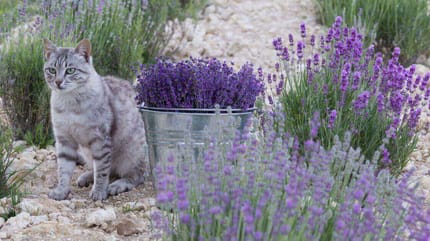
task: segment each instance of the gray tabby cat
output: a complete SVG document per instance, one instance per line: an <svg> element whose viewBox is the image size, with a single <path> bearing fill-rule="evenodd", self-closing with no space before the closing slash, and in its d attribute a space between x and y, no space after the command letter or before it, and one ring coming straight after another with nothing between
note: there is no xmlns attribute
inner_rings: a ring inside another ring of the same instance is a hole
<svg viewBox="0 0 430 241"><path fill-rule="evenodd" d="M70 192L70 182L76 164L82 164L86 162L93 168L79 176L76 184L80 187L93 185L90 196L93 200L103 200L108 196L131 190L137 185L142 183L145 169L144 162L145 157L144 148L145 140L144 125L134 102L135 93L129 82L112 77L102 77L98 75L92 64L91 45L89 41L85 39L80 42L76 48L57 48L51 41L44 39L44 73L46 81L51 89L51 114L56 146L58 173L58 184L49 194L50 199L65 200ZM82 155L83 150L91 153L90 160ZM109 183L110 178L118 178L110 184Z"/></svg>

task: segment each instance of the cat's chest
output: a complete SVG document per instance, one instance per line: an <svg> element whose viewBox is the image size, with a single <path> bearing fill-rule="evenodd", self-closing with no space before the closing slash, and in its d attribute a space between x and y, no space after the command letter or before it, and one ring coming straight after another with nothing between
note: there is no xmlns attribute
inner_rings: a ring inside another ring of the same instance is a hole
<svg viewBox="0 0 430 241"><path fill-rule="evenodd" d="M86 123L90 123L91 122L93 118L89 115L86 113L80 113L78 114L73 112L69 112L63 111L65 112L52 112L52 121L54 125L58 127L63 126L63 127L67 126L71 126L86 125Z"/></svg>
<svg viewBox="0 0 430 241"><path fill-rule="evenodd" d="M65 109L62 111L52 111L52 122L56 133L61 134L72 135L74 139L78 140L82 139L82 142L86 137L90 136L90 133L98 131L101 129L105 130L109 130L113 120L113 115L108 105L94 105L84 111L78 112L74 111L71 109Z"/></svg>

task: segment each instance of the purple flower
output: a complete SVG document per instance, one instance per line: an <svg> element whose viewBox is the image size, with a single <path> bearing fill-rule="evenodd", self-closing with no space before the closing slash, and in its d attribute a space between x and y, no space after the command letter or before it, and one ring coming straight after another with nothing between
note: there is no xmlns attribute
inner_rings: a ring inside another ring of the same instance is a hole
<svg viewBox="0 0 430 241"><path fill-rule="evenodd" d="M191 218L189 214L182 214L180 217L180 221L184 224L190 224L190 222Z"/></svg>
<svg viewBox="0 0 430 241"><path fill-rule="evenodd" d="M181 200L179 201L178 202L178 210L185 210L189 207L189 203L188 200Z"/></svg>
<svg viewBox="0 0 430 241"><path fill-rule="evenodd" d="M173 200L174 195L173 192L169 191L165 191L167 192L160 192L157 196L157 202L164 204L162 203L167 203Z"/></svg>
<svg viewBox="0 0 430 241"><path fill-rule="evenodd" d="M297 56L300 61L302 59L304 55L304 51L305 45L303 41L298 41L297 46Z"/></svg>
<svg viewBox="0 0 430 241"><path fill-rule="evenodd" d="M313 116L313 118L311 122L311 130L310 135L312 139L316 138L317 134L318 136L318 131L320 127L320 116L319 112L315 112Z"/></svg>
<svg viewBox="0 0 430 241"><path fill-rule="evenodd" d="M313 62L315 66L319 65L320 61L320 57L319 54L315 54L313 58Z"/></svg>
<svg viewBox="0 0 430 241"><path fill-rule="evenodd" d="M269 104L271 105L275 104L274 103L272 96L269 95L268 98Z"/></svg>
<svg viewBox="0 0 430 241"><path fill-rule="evenodd" d="M413 130L417 126L419 119L419 118L421 114L421 108L416 108L418 109L413 110L415 109L411 110L411 112L408 121L408 126Z"/></svg>
<svg viewBox="0 0 430 241"><path fill-rule="evenodd" d="M223 211L222 210L219 206L214 206L210 208L209 211L210 214L215 215L219 214Z"/></svg>
<svg viewBox="0 0 430 241"><path fill-rule="evenodd" d="M281 80L278 84L276 90L276 94L279 95L280 95L284 87L284 81L282 78Z"/></svg>
<svg viewBox="0 0 430 241"><path fill-rule="evenodd" d="M400 48L399 47L395 47L393 53L393 59L398 60L398 59L400 55Z"/></svg>
<svg viewBox="0 0 430 241"><path fill-rule="evenodd" d="M382 163L387 166L390 164L391 164L391 159L390 161L389 154L390 156L388 149L384 148L383 149L382 154L383 158L382 159Z"/></svg>
<svg viewBox="0 0 430 241"><path fill-rule="evenodd" d="M280 51L278 52L282 51L283 45L282 40L279 36L278 38L274 39L272 43L276 51Z"/></svg>
<svg viewBox="0 0 430 241"><path fill-rule="evenodd" d="M334 126L336 120L337 114L336 110L331 110L329 116L328 126L326 126L330 129L332 129Z"/></svg>
<svg viewBox="0 0 430 241"><path fill-rule="evenodd" d="M315 35L311 35L310 40L310 44L313 48L315 45Z"/></svg>
<svg viewBox="0 0 430 241"><path fill-rule="evenodd" d="M100 0L100 2L99 2L97 10L98 14L102 14L104 8L105 2L104 0Z"/></svg>
<svg viewBox="0 0 430 241"><path fill-rule="evenodd" d="M384 96L380 91L377 96L377 109L380 114L383 110L384 112L385 106L385 98Z"/></svg>
<svg viewBox="0 0 430 241"><path fill-rule="evenodd" d="M308 72L309 70L309 73L312 69L312 59L307 59L306 62L306 68ZM312 82L310 79L309 82Z"/></svg>
<svg viewBox="0 0 430 241"><path fill-rule="evenodd" d="M352 91L353 90L357 90L359 87L360 82L361 78L361 72L357 71L355 71L353 75Z"/></svg>
<svg viewBox="0 0 430 241"><path fill-rule="evenodd" d="M306 27L304 23L300 24L300 27L301 37L304 38L306 37Z"/></svg>
<svg viewBox="0 0 430 241"><path fill-rule="evenodd" d="M354 111L358 114L361 114L363 109L364 109L368 106L368 102L370 97L370 93L369 91L365 91L363 92L357 96L357 97L353 102Z"/></svg>
<svg viewBox="0 0 430 241"><path fill-rule="evenodd" d="M254 74L252 64L244 64L239 71L235 73L233 66L215 59L206 60L191 58L176 63L161 59L158 59L156 64L142 68L138 76L138 84L137 88L138 92L136 99L139 104L143 103L149 107L186 108L214 108L217 103L222 108L226 108L230 106L233 108L245 109L253 107L256 98L264 89L262 74L261 70Z"/></svg>
<svg viewBox="0 0 430 241"><path fill-rule="evenodd" d="M290 46L294 46L294 39L292 34L290 34L288 35L289 41Z"/></svg>
<svg viewBox="0 0 430 241"><path fill-rule="evenodd" d="M338 16L335 18L335 20L334 27L336 28L340 28L342 25L343 20L342 17Z"/></svg>
<svg viewBox="0 0 430 241"><path fill-rule="evenodd" d="M426 73L421 82L420 89L422 91L424 91L427 87L428 82L430 78L430 73Z"/></svg>
<svg viewBox="0 0 430 241"><path fill-rule="evenodd" d="M342 93L345 93L349 85L349 77L350 73L351 65L350 63L346 63L342 71L341 80L341 85L340 89Z"/></svg>

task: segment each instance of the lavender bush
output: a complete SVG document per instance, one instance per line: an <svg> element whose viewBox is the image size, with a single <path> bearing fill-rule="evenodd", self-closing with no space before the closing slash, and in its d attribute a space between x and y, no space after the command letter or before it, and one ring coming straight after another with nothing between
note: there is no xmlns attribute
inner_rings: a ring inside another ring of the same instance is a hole
<svg viewBox="0 0 430 241"><path fill-rule="evenodd" d="M352 131L351 145L355 148L360 147L366 158L371 158L377 149L383 146L383 151L379 161L381 167L390 167L393 174L398 175L407 162L408 157L415 147L416 141L415 131L423 108L428 108L430 91L427 85L430 75L414 77L415 66L405 67L398 62L400 53L399 47L394 49L391 59L384 61L380 53L374 53L374 47L370 46L366 50L362 43L363 37L354 27L350 28L342 26L342 17L337 17L332 27L328 29L327 34L318 38L313 35L307 39L305 25L300 25L301 36L296 42L290 33L288 42L284 44L280 37L272 42L282 62L277 64L278 75L268 75L268 81L273 87L272 93L269 97L269 102L273 104L273 95L280 99L281 111L285 112L285 117L277 126L281 134L287 131L299 138L300 143L304 143L308 138L319 137L323 146L329 148L334 144L333 140L336 135L343 137L347 129ZM307 124L312 120L314 112L319 112L322 122L318 133Z"/></svg>
<svg viewBox="0 0 430 241"><path fill-rule="evenodd" d="M413 189L408 187L408 175L398 181L394 179L387 169L378 171L377 162L379 151L372 160L366 160L359 150L350 146L351 134L346 132L344 142L335 137L332 149L325 150L316 139L310 139L305 142L305 154L300 154L298 139L288 137L284 139L278 138L276 133L272 131L269 135L237 137L230 152L214 144L209 146L203 160L175 162L174 156L159 163L155 171L159 177L157 201L163 211L154 212L154 220L158 228L164 230L160 235L166 240L308 240L426 240L430 234L430 212L423 208L422 199L414 194ZM274 123L267 122L268 126Z"/></svg>
<svg viewBox="0 0 430 241"><path fill-rule="evenodd" d="M157 63L147 68L143 67L141 71L137 77L138 81L138 95L136 98L139 104L144 103L145 106L150 107L181 108L196 108L213 109L217 103L222 108L230 107L240 109L245 109L253 107L257 97L264 89L261 72L259 69L258 77L254 72L252 64L244 64L239 71L235 72L233 68L233 64L228 64L214 58L207 60L191 58L176 63L163 59L158 59Z"/></svg>

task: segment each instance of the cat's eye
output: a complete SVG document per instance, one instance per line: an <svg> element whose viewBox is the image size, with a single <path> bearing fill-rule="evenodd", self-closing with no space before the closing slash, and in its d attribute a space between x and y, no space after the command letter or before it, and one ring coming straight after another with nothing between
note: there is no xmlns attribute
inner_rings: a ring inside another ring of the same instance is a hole
<svg viewBox="0 0 430 241"><path fill-rule="evenodd" d="M66 74L71 74L75 73L76 69L74 68L67 68L66 70Z"/></svg>
<svg viewBox="0 0 430 241"><path fill-rule="evenodd" d="M54 68L47 68L47 71L51 74L55 75L56 73L56 69Z"/></svg>

